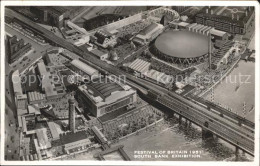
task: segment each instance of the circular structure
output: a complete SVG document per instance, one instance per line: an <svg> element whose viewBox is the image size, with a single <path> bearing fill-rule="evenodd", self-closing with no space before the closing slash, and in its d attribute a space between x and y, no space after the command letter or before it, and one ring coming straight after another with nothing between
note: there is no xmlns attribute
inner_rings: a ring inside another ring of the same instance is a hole
<svg viewBox="0 0 260 166"><path fill-rule="evenodd" d="M155 42L155 49L156 53L155 55L160 59L162 59L169 62L182 63L190 63L198 61L205 58L204 57L208 54L208 40L207 36L193 32L187 31L174 31L170 30L165 32L158 37Z"/></svg>

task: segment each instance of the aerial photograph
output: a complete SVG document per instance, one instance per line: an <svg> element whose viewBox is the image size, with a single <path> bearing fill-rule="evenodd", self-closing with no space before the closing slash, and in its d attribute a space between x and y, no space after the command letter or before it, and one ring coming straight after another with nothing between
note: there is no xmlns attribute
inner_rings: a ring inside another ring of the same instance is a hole
<svg viewBox="0 0 260 166"><path fill-rule="evenodd" d="M64 6L36 6L6 5L4 9L3 23L4 59L3 63L4 73L4 110L2 114L4 118L3 156L5 161L17 161L64 160L81 161L85 160L98 161L204 161L253 162L255 158L255 132L260 129L255 127L255 91L255 29L256 10L254 6Z"/></svg>

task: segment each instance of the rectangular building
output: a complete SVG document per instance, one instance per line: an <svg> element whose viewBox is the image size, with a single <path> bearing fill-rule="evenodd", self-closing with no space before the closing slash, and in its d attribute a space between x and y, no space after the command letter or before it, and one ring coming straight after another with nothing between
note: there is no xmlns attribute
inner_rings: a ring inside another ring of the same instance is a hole
<svg viewBox="0 0 260 166"><path fill-rule="evenodd" d="M44 92L47 99L47 100L52 99L58 98L62 96L66 93L65 91L65 87L63 86L58 85L57 82L60 80L56 78L58 77L53 77L49 70L47 72L47 69L43 61L41 61L37 63L37 65L38 73L42 79L41 84L41 90ZM38 94L37 96L34 96L35 98L32 97L32 99L37 99ZM50 71L50 68L48 68L49 69Z"/></svg>
<svg viewBox="0 0 260 166"><path fill-rule="evenodd" d="M6 47L6 54L8 59L8 63L11 64L16 61L22 56L24 55L32 49L32 47L30 43L25 44L23 39L18 40L16 36L11 37L7 36Z"/></svg>
<svg viewBox="0 0 260 166"><path fill-rule="evenodd" d="M218 30L224 31L233 34L245 34L247 29L250 25L251 22L254 18L254 7L233 7L231 6L227 7L223 6L223 7L219 9L218 7L206 7L202 8L200 12L195 16L195 22L199 24L202 24L208 26L213 27Z"/></svg>
<svg viewBox="0 0 260 166"><path fill-rule="evenodd" d="M31 6L30 9L30 11L39 17L39 19L45 23L47 23L50 25L55 26L59 28L63 27L64 25L64 19L69 18L69 16L70 10L69 10L62 6Z"/></svg>
<svg viewBox="0 0 260 166"><path fill-rule="evenodd" d="M68 133L64 133L66 134L61 135L61 142L63 146L63 150L68 154L90 147L93 143L90 141L89 136L86 131L78 131L80 132L72 133L74 132Z"/></svg>
<svg viewBox="0 0 260 166"><path fill-rule="evenodd" d="M105 78L97 82L92 82L85 85L82 85L78 87L77 95L76 96L79 102L80 103L95 116L99 117L110 112L117 110L124 107L126 108L127 106L136 102L136 91L134 90L129 86L108 78L107 77L108 81L107 82Z"/></svg>
<svg viewBox="0 0 260 166"><path fill-rule="evenodd" d="M104 60L108 58L108 53L104 52L101 51L97 49L94 49L91 51L98 59L103 60Z"/></svg>
<svg viewBox="0 0 260 166"><path fill-rule="evenodd" d="M80 72L81 75L84 75L84 78L92 79L91 78L98 75L99 74L98 70L97 70L83 62L77 59L73 59L75 60L72 60L70 64L71 64L72 71L73 69L76 72Z"/></svg>
<svg viewBox="0 0 260 166"><path fill-rule="evenodd" d="M142 45L151 41L156 38L159 34L163 32L163 30L164 26L160 24L155 23L151 23L150 25L145 28L138 34L134 37L133 42L138 43Z"/></svg>

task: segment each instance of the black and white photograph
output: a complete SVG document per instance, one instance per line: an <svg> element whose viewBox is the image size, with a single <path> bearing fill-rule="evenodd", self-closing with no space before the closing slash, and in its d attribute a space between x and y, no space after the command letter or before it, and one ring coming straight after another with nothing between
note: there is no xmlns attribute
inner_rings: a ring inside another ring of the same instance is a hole
<svg viewBox="0 0 260 166"><path fill-rule="evenodd" d="M259 165L259 22L259 3L221 3L209 5L205 2L176 5L172 3L132 3L108 2L101 4L94 3L78 4L72 1L52 3L18 3L3 3L1 9L1 157L3 163L27 164L48 161L65 165L67 161L86 164L90 161L96 163L114 162L131 165L132 162L141 163L159 161L168 163L195 162L213 162L220 161L224 164L233 162L253 166Z"/></svg>

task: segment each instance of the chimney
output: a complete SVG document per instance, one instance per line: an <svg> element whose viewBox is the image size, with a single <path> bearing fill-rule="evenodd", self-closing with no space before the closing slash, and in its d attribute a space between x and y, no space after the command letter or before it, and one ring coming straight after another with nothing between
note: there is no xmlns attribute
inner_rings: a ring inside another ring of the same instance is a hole
<svg viewBox="0 0 260 166"><path fill-rule="evenodd" d="M248 13L246 9L246 13L245 11L246 16L248 16Z"/></svg>
<svg viewBox="0 0 260 166"><path fill-rule="evenodd" d="M237 13L237 22L239 19L239 15Z"/></svg>
<svg viewBox="0 0 260 166"><path fill-rule="evenodd" d="M69 99L69 126L70 132L71 130L74 134L75 130L75 100L73 99Z"/></svg>
<svg viewBox="0 0 260 166"><path fill-rule="evenodd" d="M208 48L209 60L209 70L211 70L212 66L211 67L212 63L212 54L211 41L211 33L209 30L208 46L209 44Z"/></svg>
<svg viewBox="0 0 260 166"><path fill-rule="evenodd" d="M206 9L206 13L208 14L208 9Z"/></svg>
<svg viewBox="0 0 260 166"><path fill-rule="evenodd" d="M213 14L213 10L211 8L211 14Z"/></svg>
<svg viewBox="0 0 260 166"><path fill-rule="evenodd" d="M234 18L234 14L232 12L232 21Z"/></svg>

